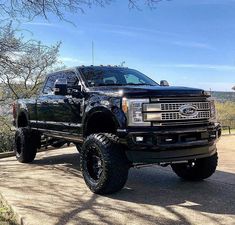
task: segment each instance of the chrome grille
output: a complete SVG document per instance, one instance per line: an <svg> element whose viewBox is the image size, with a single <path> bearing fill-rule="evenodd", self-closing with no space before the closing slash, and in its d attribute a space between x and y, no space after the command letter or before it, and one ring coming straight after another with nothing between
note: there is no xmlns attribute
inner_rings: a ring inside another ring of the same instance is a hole
<svg viewBox="0 0 235 225"><path fill-rule="evenodd" d="M180 107L184 105L188 105L196 107L197 110L200 111L206 110L210 110L210 102L182 102L180 103L156 103L144 104L143 109L143 111L155 112L156 111L178 111Z"/></svg>
<svg viewBox="0 0 235 225"><path fill-rule="evenodd" d="M178 112L171 112L161 113L161 120L167 121L170 120L181 120L198 119L209 119L210 117L210 111L199 111L197 115L189 117L183 116Z"/></svg>
<svg viewBox="0 0 235 225"><path fill-rule="evenodd" d="M164 111L175 111L179 110L180 107L184 105L192 105L196 107L198 111L199 110L209 110L210 108L210 103L208 102L196 102L191 103L161 103L161 110Z"/></svg>
<svg viewBox="0 0 235 225"><path fill-rule="evenodd" d="M186 101L179 102L179 101L172 102L168 102L164 101L149 103L143 105L143 115L144 121L158 122L160 124L164 124L164 122L174 121L177 122L192 123L192 121L209 121L211 115L210 113L210 109L211 107L210 102L201 100L197 101L199 102L193 101L192 102ZM196 113L192 113L192 115L188 115L183 112L184 107L188 108L187 107L187 105L190 109L190 106L194 108L195 112Z"/></svg>

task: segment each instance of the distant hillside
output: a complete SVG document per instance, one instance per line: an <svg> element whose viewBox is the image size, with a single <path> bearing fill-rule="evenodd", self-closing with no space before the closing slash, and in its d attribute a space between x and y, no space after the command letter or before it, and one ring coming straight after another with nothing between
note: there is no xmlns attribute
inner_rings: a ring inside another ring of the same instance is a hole
<svg viewBox="0 0 235 225"><path fill-rule="evenodd" d="M218 101L220 102L231 101L235 102L235 91L233 92L225 92L217 91L213 91L211 92L212 96L213 97Z"/></svg>

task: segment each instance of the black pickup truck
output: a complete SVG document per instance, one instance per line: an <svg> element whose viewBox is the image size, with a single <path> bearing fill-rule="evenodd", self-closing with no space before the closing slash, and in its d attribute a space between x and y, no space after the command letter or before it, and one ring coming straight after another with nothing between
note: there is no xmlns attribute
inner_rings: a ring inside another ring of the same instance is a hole
<svg viewBox="0 0 235 225"><path fill-rule="evenodd" d="M145 75L133 69L114 66L83 66L56 72L48 75L40 93L36 98L18 100L13 106L14 123L17 128L15 136L15 150L17 161L24 163L29 163L33 161L42 143L42 137L48 137L51 141L70 142L75 144L80 153L80 166L87 186L95 193L106 194L115 192L123 188L128 177L128 172L131 167L140 167L144 165L157 164L163 166L170 165L175 173L183 179L196 181L207 178L215 172L218 158L217 154L216 143L221 134L221 127L216 121L216 115L214 103L211 99L209 93L200 89L169 86L167 81L161 81L160 85Z"/></svg>

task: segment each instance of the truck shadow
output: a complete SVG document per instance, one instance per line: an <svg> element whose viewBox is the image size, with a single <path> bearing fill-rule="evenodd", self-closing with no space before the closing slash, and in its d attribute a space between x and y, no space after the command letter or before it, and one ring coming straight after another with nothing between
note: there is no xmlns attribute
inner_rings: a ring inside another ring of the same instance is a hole
<svg viewBox="0 0 235 225"><path fill-rule="evenodd" d="M139 171L135 169L130 172L129 179L125 188L119 193L113 195L112 197L124 201L129 201L142 204L158 205L166 207L174 205L180 205L187 208L204 212L219 214L228 214L235 215L235 206L234 202L235 194L234 185L229 184L225 184L217 180L213 179L213 177L207 180L199 182L188 182L178 178L175 174L168 169L165 172L161 167L160 169L156 168L150 168ZM235 174L220 171L216 171L216 177L226 177L229 181L235 178Z"/></svg>
<svg viewBox="0 0 235 225"><path fill-rule="evenodd" d="M170 168L163 168L156 166L151 166L151 167L140 169L131 169L129 173L129 177L126 185L123 190L117 193L103 197L92 195L91 203L90 200L87 205L91 207L92 203L108 210L113 210L118 211L121 205L125 206L125 204L134 203L137 205L143 205L149 209L153 206L162 208L170 213L175 215L183 224L189 224L187 218L177 209L184 210L192 210L200 214L208 213L207 217L209 218L212 213L210 220L216 223L220 223L213 214L235 216L235 206L234 202L235 196L235 174L222 171L218 171L208 180L200 182L187 182L180 179L172 172ZM46 157L35 161L34 164L56 166L62 164L60 169L72 174L74 176L78 176L81 178L79 159L79 154L76 153L72 154L66 154ZM76 213L80 213L84 209L72 207L71 214L67 213L63 216L58 224L62 225L65 218L75 217ZM135 215L153 222L156 218L141 212L130 208L129 211ZM118 204L116 205L97 203L95 196L98 198L103 198L118 202ZM173 220L165 220L163 224L171 224ZM71 206L74 206L74 202L71 202ZM94 211L95 214L99 213Z"/></svg>

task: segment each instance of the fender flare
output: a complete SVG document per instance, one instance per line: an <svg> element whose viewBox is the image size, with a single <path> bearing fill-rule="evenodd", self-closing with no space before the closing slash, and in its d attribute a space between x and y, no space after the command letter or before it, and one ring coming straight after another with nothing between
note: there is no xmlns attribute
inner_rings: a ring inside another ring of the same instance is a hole
<svg viewBox="0 0 235 225"><path fill-rule="evenodd" d="M30 125L30 120L27 110L23 109L20 109L18 113L17 114L16 123L16 127L19 127L19 125L18 121L20 116L24 116L26 119L28 125Z"/></svg>
<svg viewBox="0 0 235 225"><path fill-rule="evenodd" d="M114 123L117 128L119 127L119 123L117 119L114 114L110 109L103 106L97 106L91 109L91 110L87 112L82 121L82 132L84 137L85 135L87 130L88 122L92 117L99 113L103 113L105 114L112 119Z"/></svg>

